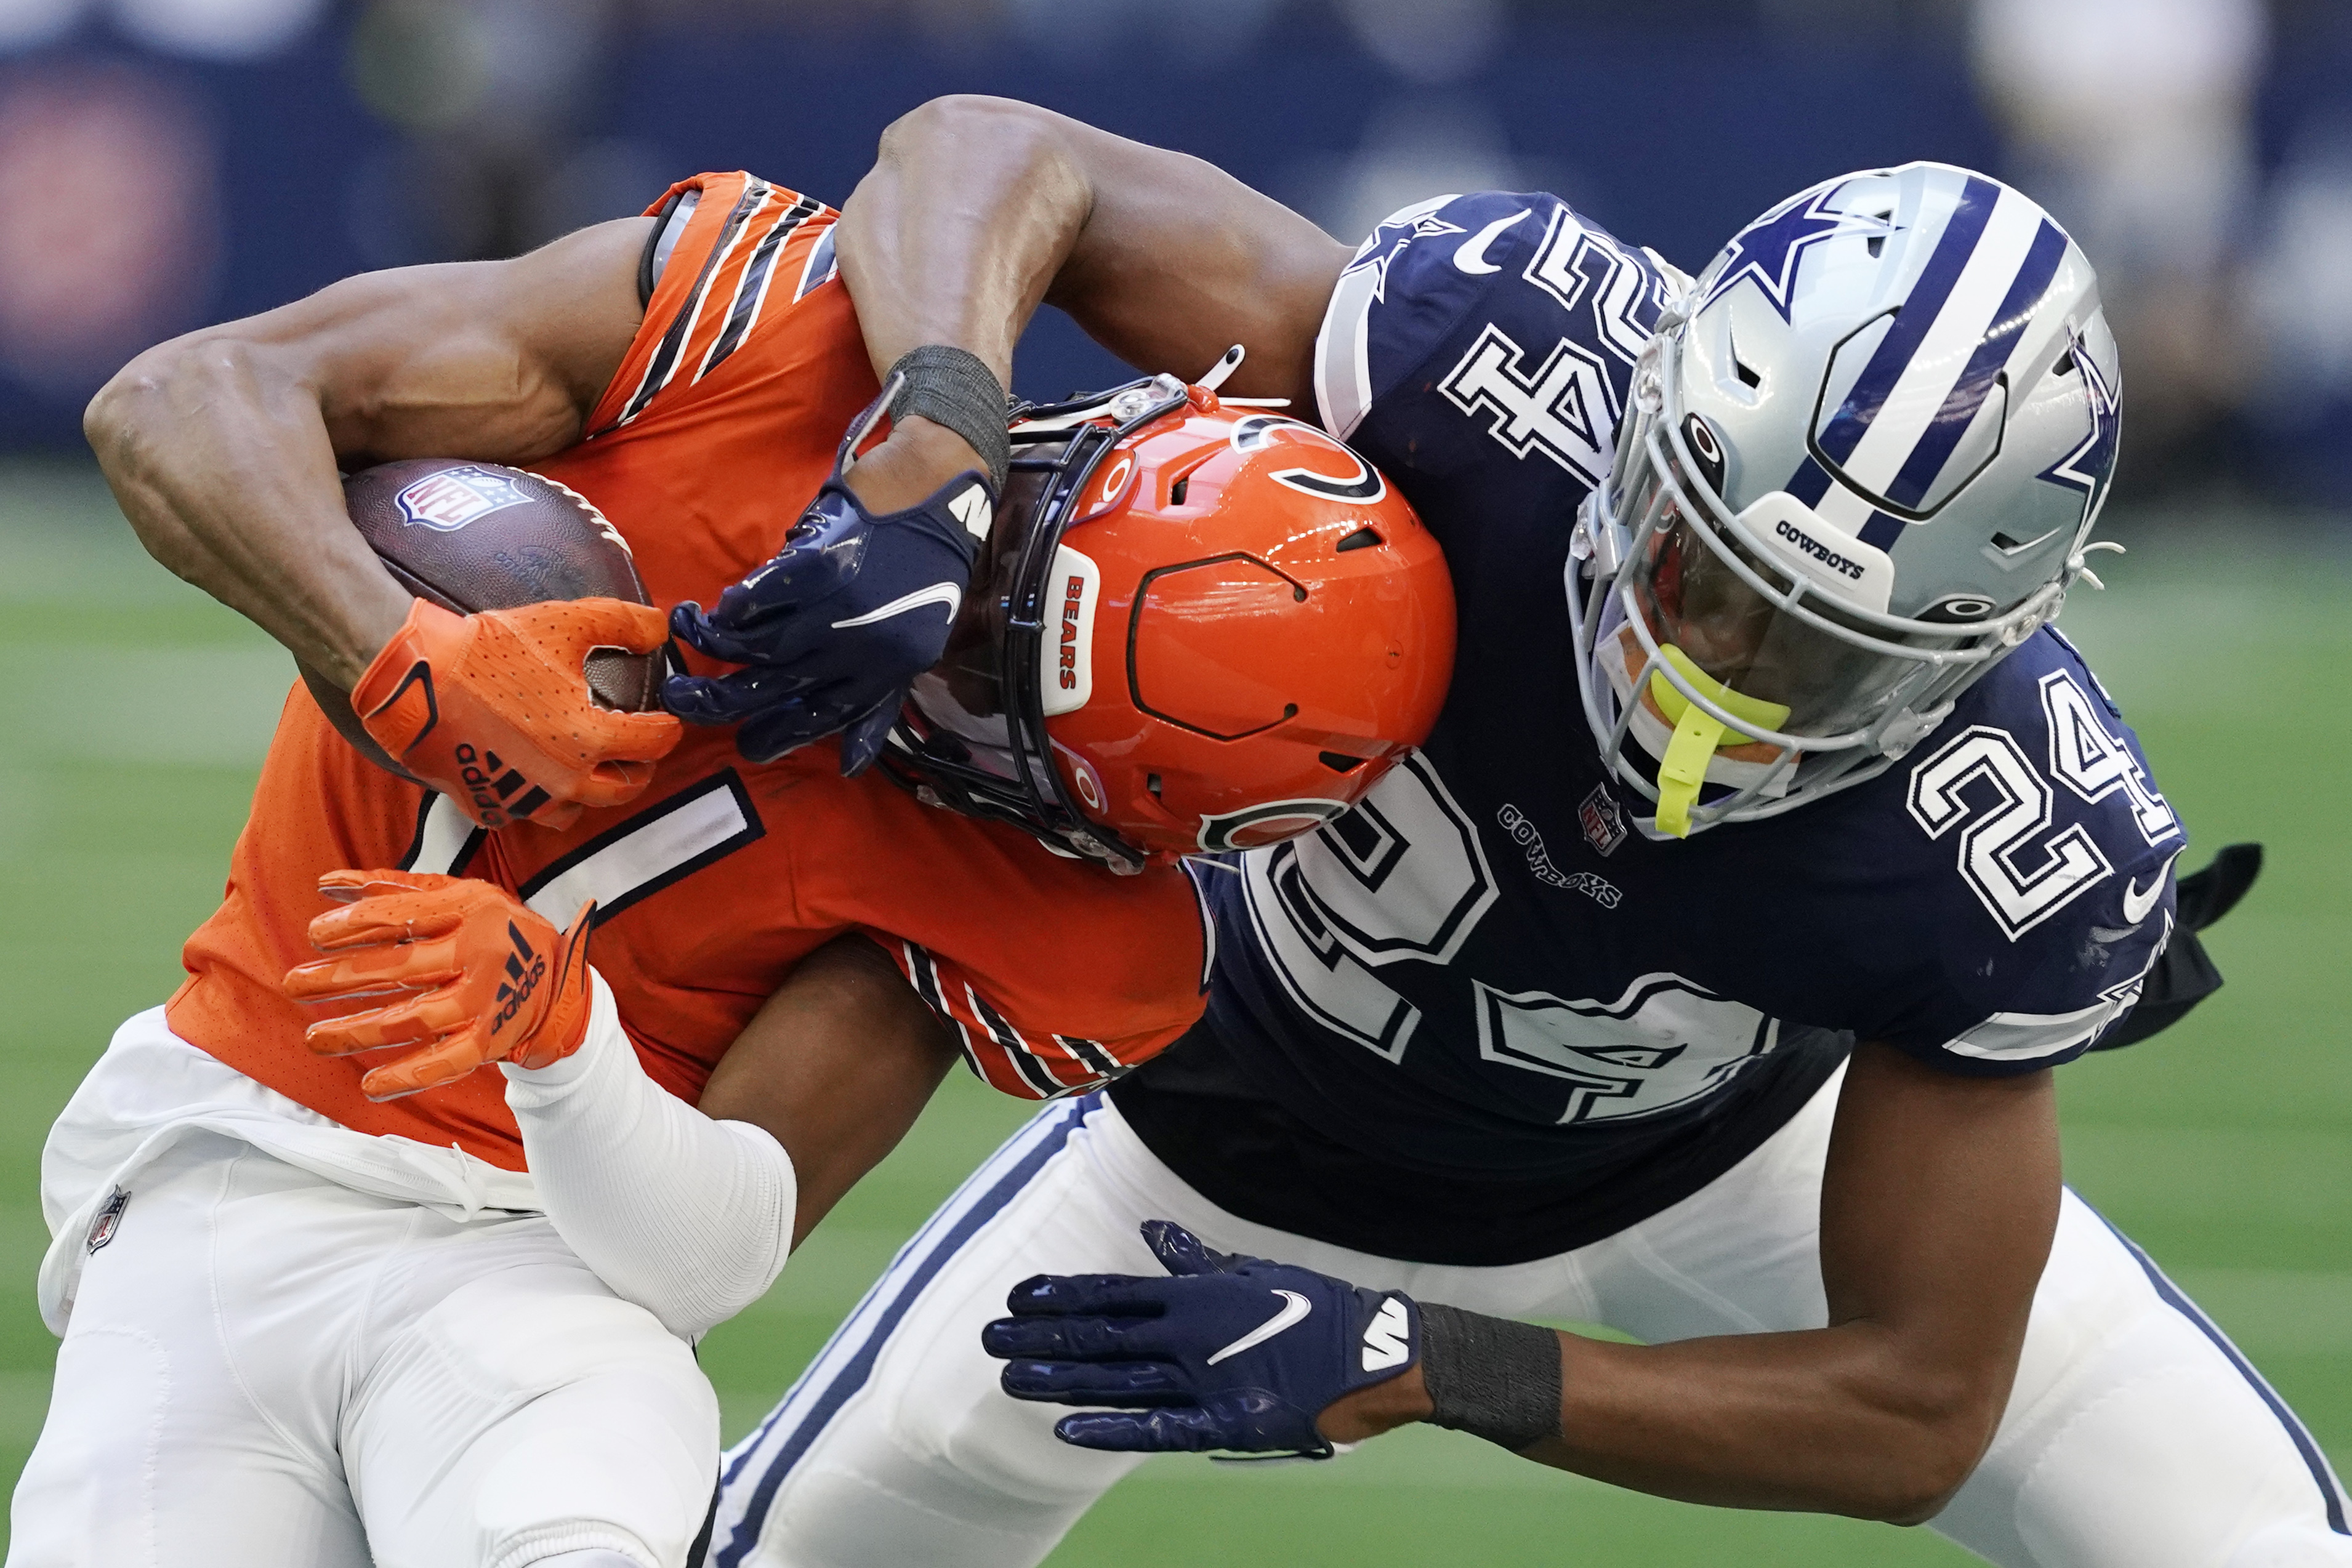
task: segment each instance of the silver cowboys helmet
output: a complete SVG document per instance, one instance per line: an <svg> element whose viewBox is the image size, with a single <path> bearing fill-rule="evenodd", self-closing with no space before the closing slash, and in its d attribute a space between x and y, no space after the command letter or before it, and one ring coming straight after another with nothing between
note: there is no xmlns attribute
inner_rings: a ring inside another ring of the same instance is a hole
<svg viewBox="0 0 2352 1568"><path fill-rule="evenodd" d="M2088 260L2041 206L1997 181L1945 164L1916 163L1833 178L1780 204L1739 233L1666 311L1638 364L1611 473L1580 511L1568 582L1587 716L1611 769L1655 805L1642 830L1659 838L1780 812L1875 776L1937 727L1962 690L2059 612L2108 488L2117 447L2119 367Z"/></svg>

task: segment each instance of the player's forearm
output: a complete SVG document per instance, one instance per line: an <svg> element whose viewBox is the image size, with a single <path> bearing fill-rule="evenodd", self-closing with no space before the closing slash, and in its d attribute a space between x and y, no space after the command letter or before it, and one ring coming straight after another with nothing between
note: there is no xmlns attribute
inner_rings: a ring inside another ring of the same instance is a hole
<svg viewBox="0 0 2352 1568"><path fill-rule="evenodd" d="M1639 1490L1715 1506L1841 1513L1907 1524L1932 1516L1971 1469L1993 1433L2010 1377L1940 1366L1882 1325L1861 1321L1822 1331L1713 1337L1651 1346L1624 1345L1546 1330L1557 1349L1558 1410L1530 1405L1538 1386L1553 1385L1554 1368L1534 1364L1544 1346L1533 1328L1460 1312L1440 1324L1441 1308L1424 1307L1423 1359L1401 1375L1351 1395L1325 1412L1318 1426L1333 1442L1356 1442L1409 1423L1432 1422L1486 1437L1533 1460Z"/></svg>
<svg viewBox="0 0 2352 1568"><path fill-rule="evenodd" d="M598 980L586 1040L577 1052L541 1070L505 1064L508 1092L540 1197L559 1235L617 1295L645 1308L681 1337L696 1338L759 1299L781 1271L790 1249L796 1186L792 1158L769 1133L744 1121L717 1120L677 1099L647 1075L620 1025L611 996Z"/></svg>
<svg viewBox="0 0 2352 1568"><path fill-rule="evenodd" d="M1521 1451L1529 1458L1630 1488L1710 1505L1838 1513L1911 1524L1932 1516L1968 1476L1992 1436L2010 1379L1927 1364L1881 1324L1856 1322L1818 1331L1714 1337L1652 1346L1622 1345L1563 1333L1560 1434Z"/></svg>
<svg viewBox="0 0 2352 1568"><path fill-rule="evenodd" d="M1991 1439L2016 1370L2035 1290L2056 1223L2061 1188L2053 1099L2047 1072L2011 1079L1962 1078L1916 1061L1889 1045L1863 1044L1850 1060L1822 1179L1821 1264L1832 1327L1806 1332L1728 1335L1635 1348L1562 1335L1562 1427L1529 1457L1626 1486L1720 1505L1838 1512L1908 1523L1932 1516L1967 1477Z"/></svg>
<svg viewBox="0 0 2352 1568"><path fill-rule="evenodd" d="M347 690L400 624L412 601L368 549L345 517L334 451L318 402L230 329L191 336L151 350L126 367L93 400L85 417L86 433L122 509L148 550L164 566L257 622L306 664Z"/></svg>
<svg viewBox="0 0 2352 1568"><path fill-rule="evenodd" d="M134 360L91 402L84 426L126 514L157 559L268 629L306 665L348 691L402 622L412 603L348 521L338 480L338 465L433 455L524 464L571 444L637 330L636 264L650 219L598 224L515 260L397 269L347 278L299 302L158 346Z"/></svg>
<svg viewBox="0 0 2352 1568"><path fill-rule="evenodd" d="M705 1113L761 1127L790 1151L796 1181L795 1247L856 1182L890 1153L913 1124L960 1052L944 1028L876 943L859 935L836 939L804 958L743 1030L717 1065L698 1103Z"/></svg>
<svg viewBox="0 0 2352 1568"><path fill-rule="evenodd" d="M965 96L934 101L904 117L887 132L877 165L845 205L837 244L844 275L878 372L919 343L939 342L968 350L1007 378L1013 345L1041 300L1060 307L1115 355L1142 370L1200 377L1236 341L1250 356L1225 388L1236 395L1288 397L1309 407L1309 364L1316 330L1348 251L1304 219L1202 161L1126 140L1027 104Z"/></svg>

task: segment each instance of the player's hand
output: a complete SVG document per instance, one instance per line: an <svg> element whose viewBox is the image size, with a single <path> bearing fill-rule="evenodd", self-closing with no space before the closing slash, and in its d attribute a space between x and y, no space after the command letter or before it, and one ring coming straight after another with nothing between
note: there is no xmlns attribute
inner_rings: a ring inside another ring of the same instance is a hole
<svg viewBox="0 0 2352 1568"><path fill-rule="evenodd" d="M1118 1275L1034 1277L1013 1288L1006 1303L1013 1316L989 1323L982 1333L986 1354L1007 1361L1002 1385L1017 1399L1118 1408L1065 1416L1055 1424L1055 1436L1075 1446L1117 1451L1220 1451L1330 1458L1335 1449L1317 1421L1337 1400L1408 1372L1420 1354L1420 1309L1407 1295L1362 1289L1308 1269L1214 1252L1172 1221L1152 1220L1141 1227L1146 1242L1171 1272L1167 1279Z"/></svg>
<svg viewBox="0 0 2352 1568"><path fill-rule="evenodd" d="M583 808L625 804L650 782L655 763L675 747L683 731L670 714L618 712L597 705L583 673L586 656L599 647L648 654L662 645L665 623L658 609L604 598L551 602L461 616L420 599L351 694L365 731L412 775L446 796L479 825L495 829L520 820L559 828L570 824Z"/></svg>
<svg viewBox="0 0 2352 1568"><path fill-rule="evenodd" d="M501 889L477 880L387 871L336 871L320 878L320 892L345 906L319 915L309 925L310 939L327 956L289 970L282 987L295 1000L313 1004L383 997L383 1006L310 1025L305 1041L318 1054L335 1057L413 1044L418 1048L365 1072L360 1088L372 1100L383 1101L451 1082L501 1059L534 1069L576 1052L589 1028L591 990L586 956L593 901L562 932Z"/></svg>
<svg viewBox="0 0 2352 1568"><path fill-rule="evenodd" d="M842 732L842 772L855 776L879 756L913 677L939 661L967 588L979 545L992 524L996 498L970 446L926 421L910 419L857 464L854 486L840 465L790 533L781 554L723 591L714 610L683 602L673 613L670 628L681 642L713 658L745 667L719 677L673 675L665 685L665 705L689 723L740 726L737 747L749 761L764 762L835 732Z"/></svg>

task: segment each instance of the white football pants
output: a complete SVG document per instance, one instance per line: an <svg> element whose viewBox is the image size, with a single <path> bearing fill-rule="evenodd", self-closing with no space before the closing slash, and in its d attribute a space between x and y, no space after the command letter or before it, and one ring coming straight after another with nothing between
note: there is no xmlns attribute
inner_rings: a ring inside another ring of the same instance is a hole
<svg viewBox="0 0 2352 1568"><path fill-rule="evenodd" d="M1099 1093L1049 1108L1002 1148L916 1237L762 1426L726 1457L710 1568L1008 1568L1039 1563L1093 1501L1142 1460L1062 1445L1050 1431L1063 1407L1009 1399L978 1339L1014 1283L1034 1273L1160 1272L1137 1231L1146 1218L1177 1219L1215 1248L1300 1263L1359 1283L1499 1316L1605 1322L1647 1342L1822 1326L1827 1317L1817 1258L1819 1189L1839 1080L1834 1078L1789 1125L1710 1186L1633 1228L1565 1255L1511 1267L1451 1267L1388 1260L1243 1221L1209 1204L1156 1159ZM2008 1568L2320 1568L2352 1564L2343 1494L2312 1438L2214 1326L2133 1247L2069 1191L2006 1418L1979 1469L1932 1528Z"/></svg>
<svg viewBox="0 0 2352 1568"><path fill-rule="evenodd" d="M684 1568L708 1512L719 1454L717 1400L687 1344L605 1287L538 1213L489 1210L467 1218L348 1186L221 1132L184 1126L123 1181L130 1196L110 1237L82 1260L45 1427L15 1493L9 1568ZM132 1119L128 1104L167 1086L186 1101L258 1113L278 1097L164 1032L158 1011L128 1023L53 1134L49 1160ZM298 1134L308 1113L288 1102L277 1108Z"/></svg>

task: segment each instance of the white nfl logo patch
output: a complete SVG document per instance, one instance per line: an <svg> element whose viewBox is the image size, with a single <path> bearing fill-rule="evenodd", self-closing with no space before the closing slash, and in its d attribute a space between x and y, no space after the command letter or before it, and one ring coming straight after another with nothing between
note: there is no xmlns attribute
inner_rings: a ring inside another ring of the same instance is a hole
<svg viewBox="0 0 2352 1568"><path fill-rule="evenodd" d="M414 482L397 493L394 498L404 525L419 525L440 531L456 531L494 511L528 499L513 483L485 467L467 465L449 468Z"/></svg>

